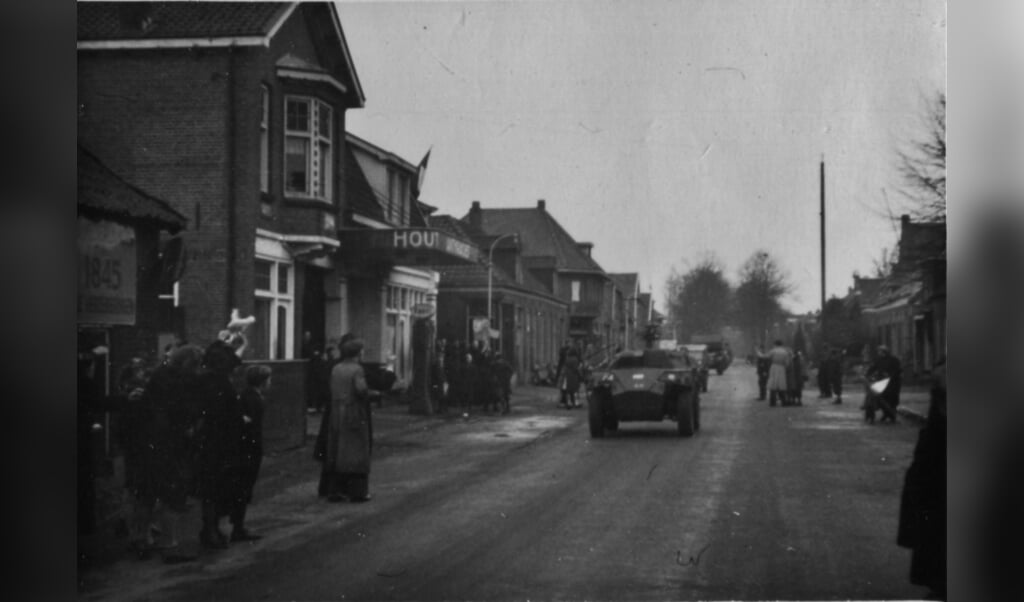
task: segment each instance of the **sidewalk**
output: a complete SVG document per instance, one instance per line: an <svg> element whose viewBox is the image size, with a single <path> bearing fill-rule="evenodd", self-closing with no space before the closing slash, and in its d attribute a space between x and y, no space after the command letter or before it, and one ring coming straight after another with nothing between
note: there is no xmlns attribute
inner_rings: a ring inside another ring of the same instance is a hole
<svg viewBox="0 0 1024 602"><path fill-rule="evenodd" d="M121 464L117 458L112 474L96 479L97 502L100 512L96 535L78 538L78 553L87 553L88 561L79 568L79 593L103 588L105 584L136 572L160 574L163 568L174 569L173 565L164 565L156 553L151 560L138 560L128 549L128 538L123 526L128 511L127 496L120 484L123 480ZM259 503L298 489L309 489L313 500L321 466L311 455L323 415L318 413L306 415L306 436L304 445L264 456L254 494L256 502L250 509L247 522L258 532L260 523L272 520L264 515L267 508ZM430 416L410 413L408 404L396 398L385 398L381 406L373 405L374 441L381 444L396 443L407 435L435 429L455 421L496 421L507 417L496 413L484 413L476 406L467 415L462 408L451 408L445 413L436 413ZM549 411L556 412L557 391L553 388L523 385L515 388L511 398L511 415ZM191 499L191 508L183 520L182 546L185 551L204 555L198 544L198 530L201 523L199 504Z"/></svg>

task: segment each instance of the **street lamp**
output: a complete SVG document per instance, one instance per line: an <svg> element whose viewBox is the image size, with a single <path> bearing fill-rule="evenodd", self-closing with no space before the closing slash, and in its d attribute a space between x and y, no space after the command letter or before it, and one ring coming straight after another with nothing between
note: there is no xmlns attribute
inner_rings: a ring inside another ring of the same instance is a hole
<svg viewBox="0 0 1024 602"><path fill-rule="evenodd" d="M505 238L518 236L516 233L507 233L496 238L490 245L488 256L488 288L487 307L488 327L491 328L492 312L492 292L493 270L493 254L496 244Z"/></svg>

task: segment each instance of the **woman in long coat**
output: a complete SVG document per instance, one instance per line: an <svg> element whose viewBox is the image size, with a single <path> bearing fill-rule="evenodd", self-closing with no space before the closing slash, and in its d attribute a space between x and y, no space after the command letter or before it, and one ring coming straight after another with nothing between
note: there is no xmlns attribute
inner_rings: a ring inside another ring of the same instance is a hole
<svg viewBox="0 0 1024 602"><path fill-rule="evenodd" d="M368 492L368 482L372 444L371 408L365 374L360 362L364 345L361 339L353 338L341 344L341 361L332 369L330 386L331 392L331 407L325 418L328 422L326 446L323 471L324 486L323 491L331 502L345 501L364 502L371 498Z"/></svg>
<svg viewBox="0 0 1024 602"><path fill-rule="evenodd" d="M791 362L791 357L789 352L783 345L781 340L776 340L773 347L768 353L771 363L767 386L769 390L769 400L770 406L775 406L777 398L785 405L787 397L787 370Z"/></svg>

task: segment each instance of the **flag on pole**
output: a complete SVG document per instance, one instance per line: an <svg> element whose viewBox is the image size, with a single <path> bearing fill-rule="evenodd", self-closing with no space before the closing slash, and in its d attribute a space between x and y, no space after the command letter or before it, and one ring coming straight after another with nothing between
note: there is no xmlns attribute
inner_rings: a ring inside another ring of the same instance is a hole
<svg viewBox="0 0 1024 602"><path fill-rule="evenodd" d="M417 169L417 192L422 190L429 158L432 146L426 153L420 162Z"/></svg>

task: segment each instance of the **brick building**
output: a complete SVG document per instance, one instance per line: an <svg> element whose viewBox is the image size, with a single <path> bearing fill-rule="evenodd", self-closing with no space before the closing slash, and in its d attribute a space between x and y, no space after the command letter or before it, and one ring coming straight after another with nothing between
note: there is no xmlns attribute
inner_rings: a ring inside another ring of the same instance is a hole
<svg viewBox="0 0 1024 602"><path fill-rule="evenodd" d="M546 200L538 200L536 207L483 209L478 201L474 201L468 214L462 218L470 231L496 236L516 234L519 241L522 268L550 294L568 304L565 334L589 347L591 351L590 361L597 361L614 348L616 327L614 316L614 286L610 278L591 256L592 243L576 241L546 210Z"/></svg>
<svg viewBox="0 0 1024 602"><path fill-rule="evenodd" d="M289 360L304 355L303 333L310 332L311 346L323 341L341 309L335 250L340 246L337 225L345 200L345 111L363 106L364 97L334 5L327 3L89 3L78 5L78 136L103 162L141 188L161 198L190 220L184 238L187 267L180 279L163 292L168 308L160 330L165 337L176 334L196 343L207 343L225 324L232 308L257 316L249 351L256 360Z"/></svg>
<svg viewBox="0 0 1024 602"><path fill-rule="evenodd" d="M559 348L566 335L568 303L549 292L526 268L518 236L489 234L451 216L430 216L431 226L464 240L469 240L482 251L480 261L474 264L437 266L440 277L438 289L437 320L438 336L449 341L472 341L480 336L497 347L513 366L520 381L526 377L534 364L557 364ZM476 328L487 320L487 331ZM497 339L490 339L492 329ZM487 269L493 260L493 269Z"/></svg>

